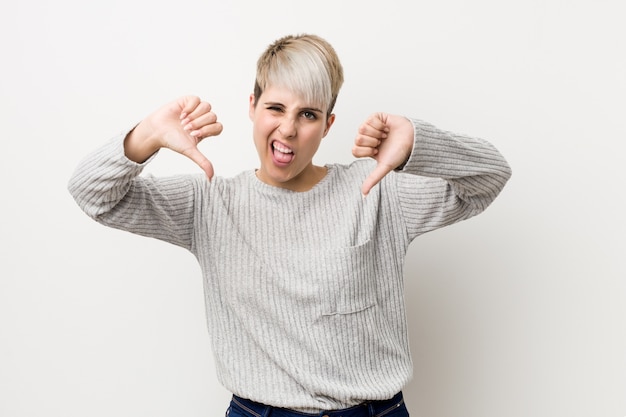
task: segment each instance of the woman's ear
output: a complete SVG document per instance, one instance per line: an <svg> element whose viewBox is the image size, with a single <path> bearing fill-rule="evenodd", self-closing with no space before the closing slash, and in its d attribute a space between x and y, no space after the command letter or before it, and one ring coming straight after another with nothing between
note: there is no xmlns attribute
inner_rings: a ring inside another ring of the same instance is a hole
<svg viewBox="0 0 626 417"><path fill-rule="evenodd" d="M255 106L256 106L255 98L254 94L251 94L249 98L249 116L252 121L254 117Z"/></svg>
<svg viewBox="0 0 626 417"><path fill-rule="evenodd" d="M326 122L326 126L322 137L325 137L329 131L335 120L335 115L334 113L329 115Z"/></svg>

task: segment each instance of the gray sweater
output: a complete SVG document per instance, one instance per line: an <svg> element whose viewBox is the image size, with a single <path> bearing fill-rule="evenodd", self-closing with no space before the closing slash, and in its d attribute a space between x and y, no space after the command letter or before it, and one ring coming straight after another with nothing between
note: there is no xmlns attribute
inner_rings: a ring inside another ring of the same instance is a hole
<svg viewBox="0 0 626 417"><path fill-rule="evenodd" d="M253 169L231 178L215 177L210 183L203 174L159 178L140 174L145 164L137 164L125 158L122 134L82 160L69 182L69 190L83 211L102 224L183 246L195 255L202 270L209 330L219 380L230 392L262 403L306 411L348 407L367 400L388 399L403 388L413 375L404 302L403 270L404 258L410 242L420 234L466 219L483 211L497 197L512 173L506 161L494 147L483 140L440 130L420 120L412 120L416 131L413 151L403 170L390 172L364 199L359 188L374 166L373 159L358 160L348 165L330 164L325 178L308 192L296 192L270 186L257 179Z"/></svg>

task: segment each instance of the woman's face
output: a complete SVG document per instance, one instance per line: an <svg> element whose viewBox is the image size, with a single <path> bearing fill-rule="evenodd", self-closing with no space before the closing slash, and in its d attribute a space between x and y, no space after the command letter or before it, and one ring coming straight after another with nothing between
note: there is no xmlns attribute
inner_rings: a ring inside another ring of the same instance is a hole
<svg viewBox="0 0 626 417"><path fill-rule="evenodd" d="M253 137L260 161L260 167L257 171L257 177L267 184L296 191L305 191L313 187L325 175L325 169L313 165L312 160L321 142L334 122L335 115L326 116L326 110L304 102L302 98L287 89L276 87L269 87L255 100L254 94L250 96L249 114L253 124Z"/></svg>

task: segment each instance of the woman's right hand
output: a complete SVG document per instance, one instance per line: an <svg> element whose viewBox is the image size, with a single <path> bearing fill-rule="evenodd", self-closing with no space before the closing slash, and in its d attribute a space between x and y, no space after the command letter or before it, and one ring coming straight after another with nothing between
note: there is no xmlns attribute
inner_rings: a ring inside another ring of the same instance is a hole
<svg viewBox="0 0 626 417"><path fill-rule="evenodd" d="M168 148L189 158L202 168L210 180L214 176L213 167L210 161L198 150L197 145L206 137L219 135L224 127L217 120L217 116L211 110L211 105L195 96L183 96L159 109L140 122L128 135L124 143L125 154L129 159L141 164L158 150L162 148Z"/></svg>

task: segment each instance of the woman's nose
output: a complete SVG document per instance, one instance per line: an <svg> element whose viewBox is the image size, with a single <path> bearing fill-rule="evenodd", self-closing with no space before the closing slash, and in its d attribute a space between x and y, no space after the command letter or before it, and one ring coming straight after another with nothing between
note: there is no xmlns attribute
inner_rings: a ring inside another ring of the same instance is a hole
<svg viewBox="0 0 626 417"><path fill-rule="evenodd" d="M296 136L297 128L296 129L296 124L294 120L290 118L286 118L281 121L278 130L281 135L286 138L291 138Z"/></svg>

